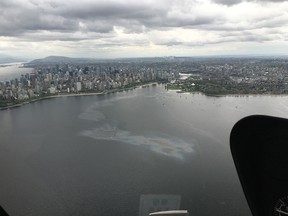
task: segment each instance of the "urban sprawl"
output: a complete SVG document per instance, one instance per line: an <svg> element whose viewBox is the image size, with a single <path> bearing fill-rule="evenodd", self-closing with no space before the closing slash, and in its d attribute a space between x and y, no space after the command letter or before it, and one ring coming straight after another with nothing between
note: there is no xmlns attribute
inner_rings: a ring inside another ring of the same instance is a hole
<svg viewBox="0 0 288 216"><path fill-rule="evenodd" d="M216 96L231 94L288 94L288 59L284 58L246 58L242 57L226 58L201 58L168 57L164 58L128 59L86 63L73 61L65 62L57 62L33 61L23 66L33 68L33 72L21 75L21 77L7 81L0 81L0 108L4 108L16 106L38 100L56 96L67 95L80 95L96 93L103 93L126 90L151 83L164 83L167 89L173 89L179 92L200 92L207 95Z"/></svg>

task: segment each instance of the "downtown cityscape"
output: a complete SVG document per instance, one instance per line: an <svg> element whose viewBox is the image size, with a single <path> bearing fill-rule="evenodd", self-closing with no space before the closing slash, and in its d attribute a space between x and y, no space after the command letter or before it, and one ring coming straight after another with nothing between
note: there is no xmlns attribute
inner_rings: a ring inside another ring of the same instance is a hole
<svg viewBox="0 0 288 216"><path fill-rule="evenodd" d="M34 68L31 73L22 74L21 77L6 81L0 80L0 107L4 108L53 96L74 95L81 94L104 93L129 89L154 82L165 83L168 89L178 90L179 93L184 92L198 92L213 96L217 96L231 94L288 94L288 73L287 58L280 58L241 57L203 58L175 57L127 59L99 61L91 59L78 59L58 57L48 57L41 60L35 60L29 63L24 64L24 67Z"/></svg>

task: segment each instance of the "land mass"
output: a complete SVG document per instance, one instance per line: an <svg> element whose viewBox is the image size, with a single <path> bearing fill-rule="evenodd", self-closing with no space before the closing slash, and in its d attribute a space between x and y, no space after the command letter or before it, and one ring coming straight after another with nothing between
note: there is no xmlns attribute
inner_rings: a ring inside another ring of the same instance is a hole
<svg viewBox="0 0 288 216"><path fill-rule="evenodd" d="M288 94L288 62L287 58L230 58L226 59L207 59L198 64L198 70L190 70L185 75L185 79L178 79L167 84L167 88L170 89L178 90L178 92L200 92L206 95L215 96L253 94L270 94L279 95Z"/></svg>
<svg viewBox="0 0 288 216"><path fill-rule="evenodd" d="M0 106L2 109L36 101L61 96L71 96L95 94L101 94L111 92L127 90L139 86L155 82L166 84L167 90L175 89L179 92L200 92L207 95L214 96L249 94L288 94L288 58L255 58L257 57L209 58L171 57L159 58L147 58L107 60L100 60L85 58L71 58L59 56L51 56L46 58L31 61L24 66L29 67L33 67L34 71L28 74L24 74L19 78L4 82L0 82Z"/></svg>
<svg viewBox="0 0 288 216"><path fill-rule="evenodd" d="M0 56L0 64L8 64L18 62L25 62L28 60L21 58L7 57Z"/></svg>
<svg viewBox="0 0 288 216"><path fill-rule="evenodd" d="M36 59L26 64L26 65L30 66L31 65L39 65L64 64L79 64L92 63L96 63L102 60L99 60L91 58L74 58L62 56L50 56L40 59Z"/></svg>

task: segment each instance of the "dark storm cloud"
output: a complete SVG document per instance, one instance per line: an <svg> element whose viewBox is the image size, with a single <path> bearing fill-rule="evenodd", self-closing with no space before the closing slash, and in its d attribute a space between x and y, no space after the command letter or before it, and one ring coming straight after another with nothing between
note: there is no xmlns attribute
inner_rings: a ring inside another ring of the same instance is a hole
<svg viewBox="0 0 288 216"><path fill-rule="evenodd" d="M229 6L241 3L242 2L249 2L262 3L260 2L264 3L266 2L267 4L267 2L274 3L284 2L287 0L213 0L214 3L215 1L215 3Z"/></svg>
<svg viewBox="0 0 288 216"><path fill-rule="evenodd" d="M145 1L119 0L105 1L107 0L91 1L87 0L77 1L56 1L34 0L25 1L19 0L14 0L8 1L0 0L0 36L11 36L22 40L39 41L78 41L102 39L106 41L102 43L100 40L99 44L113 46L111 45L129 44L142 45L141 40L131 35L133 42L126 42L131 38L122 38L118 41L111 38L118 38L117 31L132 35L142 33L146 36L152 30L164 32L176 29L200 30L204 32L213 32L216 36L212 39L203 39L198 42L184 42L179 39L174 38L166 40L152 41L154 44L169 46L176 46L183 45L188 46L235 41L262 41L271 40L271 38L252 33L248 34L244 31L267 28L275 28L288 22L287 17L275 13L272 18L270 14L253 17L243 24L242 19L230 20L230 15L227 11L227 6L236 5L245 0L212 0L221 11L220 12L214 11L213 4L207 0L211 7L207 10L200 7L201 5L200 1L190 0L159 0L155 1L149 0ZM145 41L144 44L149 44L149 41ZM235 33L234 36L229 33ZM221 38L217 38L220 34ZM262 2L268 2L268 0Z"/></svg>
<svg viewBox="0 0 288 216"><path fill-rule="evenodd" d="M72 5L67 8L63 8L59 10L57 14L68 19L75 19L80 20L84 23L88 25L89 30L94 31L94 28L91 28L91 23L108 27L109 25L111 30L113 30L113 26L121 26L127 29L127 32L139 32L143 31L143 27L150 28L158 27L173 26L172 22L167 17L167 13L169 10L169 3L172 0L168 0L167 4L161 4L157 6L152 4L148 4L144 2L140 4L138 1L124 2L113 2L91 3L86 4L79 7L76 5ZM179 26L176 22L174 25Z"/></svg>
<svg viewBox="0 0 288 216"><path fill-rule="evenodd" d="M140 6L130 6L119 4L100 4L68 5L51 2L46 2L41 4L35 1L31 1L23 4L19 1L17 5L16 2L12 1L8 3L0 1L1 10L0 15L0 36L14 36L21 35L22 33L42 30L51 31L66 31L70 32L81 31L90 31L104 33L109 32L113 30L113 26L129 16L133 18L135 12L141 10ZM147 14L139 12L139 16L142 18L153 15L149 11Z"/></svg>
<svg viewBox="0 0 288 216"><path fill-rule="evenodd" d="M76 3L72 4L67 2L58 3L54 2L41 2L32 0L25 4L19 0L18 5L15 0L9 3L1 3L0 22L0 36L16 36L28 32L43 30L49 31L72 32L76 31L106 33L112 32L115 26L121 26L126 29L126 32L140 32L146 29L151 29L175 27L186 27L207 24L214 22L215 18L202 16L190 18L181 18L181 16L175 17L168 16L170 0L168 0L157 5L145 3L140 3L136 1L127 2L123 1L105 2Z"/></svg>
<svg viewBox="0 0 288 216"><path fill-rule="evenodd" d="M233 5L241 3L243 0L214 0L215 3L217 3L230 6L231 5Z"/></svg>
<svg viewBox="0 0 288 216"><path fill-rule="evenodd" d="M0 36L14 36L21 35L26 32L36 31L40 30L55 31L76 31L78 23L73 20L66 19L63 17L54 15L45 11L45 9L34 3L30 2L25 4L21 4L24 2L17 2L20 4L16 4L16 2L12 2L9 4L1 5L0 19Z"/></svg>
<svg viewBox="0 0 288 216"><path fill-rule="evenodd" d="M147 4L140 4L136 1L133 3L107 2L98 3L96 2L89 3L82 5L72 5L63 7L58 11L60 15L68 18L72 18L89 19L101 18L108 19L116 19L114 18L123 19L144 19L152 17L156 15L163 16L165 7L163 8L154 8Z"/></svg>

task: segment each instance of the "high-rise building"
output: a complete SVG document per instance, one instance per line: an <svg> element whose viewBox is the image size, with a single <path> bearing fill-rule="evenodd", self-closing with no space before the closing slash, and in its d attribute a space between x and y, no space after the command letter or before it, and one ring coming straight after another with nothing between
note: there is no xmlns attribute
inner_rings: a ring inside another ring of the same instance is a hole
<svg viewBox="0 0 288 216"><path fill-rule="evenodd" d="M56 92L56 88L54 87L50 87L49 89L48 87L48 92L51 94L55 94Z"/></svg>
<svg viewBox="0 0 288 216"><path fill-rule="evenodd" d="M81 91L82 87L81 89L81 82L77 82L76 84L76 88L77 92Z"/></svg>

